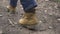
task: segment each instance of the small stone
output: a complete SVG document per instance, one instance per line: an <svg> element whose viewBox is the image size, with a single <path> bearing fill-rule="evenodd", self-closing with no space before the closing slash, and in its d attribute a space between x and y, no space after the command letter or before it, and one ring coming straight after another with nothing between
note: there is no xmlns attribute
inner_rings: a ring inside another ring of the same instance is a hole
<svg viewBox="0 0 60 34"><path fill-rule="evenodd" d="M51 16L54 14L50 13L48 14Z"/></svg>
<svg viewBox="0 0 60 34"><path fill-rule="evenodd" d="M47 28L51 29L54 27L50 26Z"/></svg>
<svg viewBox="0 0 60 34"><path fill-rule="evenodd" d="M42 21L39 21L39 23L42 23Z"/></svg>
<svg viewBox="0 0 60 34"><path fill-rule="evenodd" d="M59 21L60 21L60 19L56 19Z"/></svg>
<svg viewBox="0 0 60 34"><path fill-rule="evenodd" d="M48 1L50 0L46 0L44 1Z"/></svg>
<svg viewBox="0 0 60 34"><path fill-rule="evenodd" d="M47 13L47 10L45 10L45 13Z"/></svg>
<svg viewBox="0 0 60 34"><path fill-rule="evenodd" d="M13 23L16 24L17 24L17 22Z"/></svg>
<svg viewBox="0 0 60 34"><path fill-rule="evenodd" d="M53 6L57 9L58 9L57 6Z"/></svg>
<svg viewBox="0 0 60 34"><path fill-rule="evenodd" d="M0 17L4 16L0 14Z"/></svg>
<svg viewBox="0 0 60 34"><path fill-rule="evenodd" d="M23 9L22 7L21 9Z"/></svg>
<svg viewBox="0 0 60 34"><path fill-rule="evenodd" d="M0 30L0 34L2 34L2 30Z"/></svg>

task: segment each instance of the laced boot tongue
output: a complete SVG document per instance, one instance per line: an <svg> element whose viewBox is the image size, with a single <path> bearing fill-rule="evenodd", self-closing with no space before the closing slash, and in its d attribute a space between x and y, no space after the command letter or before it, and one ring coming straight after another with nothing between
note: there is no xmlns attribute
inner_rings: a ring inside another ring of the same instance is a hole
<svg viewBox="0 0 60 34"><path fill-rule="evenodd" d="M33 13L27 13L22 16L27 19L31 19L34 15Z"/></svg>

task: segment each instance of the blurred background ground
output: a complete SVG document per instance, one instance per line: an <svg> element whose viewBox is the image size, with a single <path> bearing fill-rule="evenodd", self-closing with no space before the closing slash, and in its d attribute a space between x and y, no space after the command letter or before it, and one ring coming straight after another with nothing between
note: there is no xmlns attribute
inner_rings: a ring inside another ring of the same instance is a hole
<svg viewBox="0 0 60 34"><path fill-rule="evenodd" d="M41 23L37 26L39 30L37 31L32 31L25 28L23 28L18 25L17 24L19 19L21 18L22 14L23 13L24 13L23 9L20 3L19 2L21 1L18 0L16 11L19 12L14 15L12 15L9 17L7 16L8 14L6 7L8 4L9 6L9 0L0 0L0 34L60 34L60 0L56 1L57 0L36 0L38 5L38 7L36 7L37 11L36 10L36 15L39 20L39 23ZM12 18L10 19L14 22L14 26L11 25L11 23L9 23L9 19L7 18Z"/></svg>

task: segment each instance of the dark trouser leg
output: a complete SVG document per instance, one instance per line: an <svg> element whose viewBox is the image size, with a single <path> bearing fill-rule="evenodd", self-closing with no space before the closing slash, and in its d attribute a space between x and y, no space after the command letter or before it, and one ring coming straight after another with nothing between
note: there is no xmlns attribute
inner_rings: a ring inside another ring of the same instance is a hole
<svg viewBox="0 0 60 34"><path fill-rule="evenodd" d="M15 9L17 5L17 1L19 0L10 0L10 5L8 6L7 7L8 10L6 11L11 13L14 14L15 14L16 10L15 12Z"/></svg>
<svg viewBox="0 0 60 34"><path fill-rule="evenodd" d="M20 0L22 5L25 12L35 12L32 10L36 10L34 9L37 5L37 2L36 4L35 0Z"/></svg>
<svg viewBox="0 0 60 34"><path fill-rule="evenodd" d="M17 1L19 0L10 0L10 6L15 7L17 6Z"/></svg>

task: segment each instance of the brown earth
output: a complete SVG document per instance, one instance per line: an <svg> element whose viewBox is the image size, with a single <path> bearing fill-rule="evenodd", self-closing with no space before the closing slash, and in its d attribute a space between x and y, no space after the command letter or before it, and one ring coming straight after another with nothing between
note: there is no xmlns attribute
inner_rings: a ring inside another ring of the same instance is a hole
<svg viewBox="0 0 60 34"><path fill-rule="evenodd" d="M18 0L17 7L16 9L17 13L13 15L14 14L9 14L7 11L7 10L6 6L9 5L9 0L0 0L0 34L60 34L60 10L59 3L55 2L51 0L52 1L48 0L37 0L38 8L37 6L36 10L37 8L36 15L39 21L39 24L37 26L38 31L35 31L29 30L20 26L19 24L18 26L18 20L22 17L22 13L24 13L23 10L23 9L20 3L19 4L19 0ZM8 22L11 20L12 23Z"/></svg>

